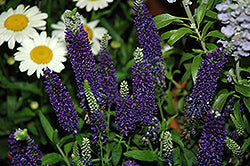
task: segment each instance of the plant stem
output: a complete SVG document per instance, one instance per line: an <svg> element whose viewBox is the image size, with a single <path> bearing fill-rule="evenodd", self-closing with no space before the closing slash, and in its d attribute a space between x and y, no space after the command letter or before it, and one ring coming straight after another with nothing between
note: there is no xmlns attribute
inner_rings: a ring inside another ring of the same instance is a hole
<svg viewBox="0 0 250 166"><path fill-rule="evenodd" d="M240 81L240 68L239 70L240 63L239 58L236 63L236 70L237 80Z"/></svg>
<svg viewBox="0 0 250 166"><path fill-rule="evenodd" d="M59 144L56 144L57 149L58 149L62 156L64 160L67 165L68 166L70 166L70 163L68 159L65 155L61 148L60 148Z"/></svg>
<svg viewBox="0 0 250 166"><path fill-rule="evenodd" d="M160 111L162 122L164 118L164 116L162 108L162 103L160 99L160 97L158 101L158 106Z"/></svg>
<svg viewBox="0 0 250 166"><path fill-rule="evenodd" d="M196 26L195 22L192 15L191 11L189 7L189 3L188 5L189 0L182 0L182 3L184 7L186 13L191 23L191 28L194 29L198 37L202 47L205 53L207 52L207 49L206 49L204 41L202 39L197 27Z"/></svg>

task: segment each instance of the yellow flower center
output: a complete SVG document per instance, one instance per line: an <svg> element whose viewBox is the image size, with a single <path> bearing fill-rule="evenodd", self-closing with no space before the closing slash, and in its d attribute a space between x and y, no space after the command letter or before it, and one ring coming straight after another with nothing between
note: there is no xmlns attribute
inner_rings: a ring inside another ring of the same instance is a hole
<svg viewBox="0 0 250 166"><path fill-rule="evenodd" d="M83 24L84 29L88 34L88 39L91 40L93 36L93 33L91 29L87 26Z"/></svg>
<svg viewBox="0 0 250 166"><path fill-rule="evenodd" d="M32 51L30 53L31 59L38 64L42 64L41 63L45 64L49 63L53 56L52 50L48 47L44 45L40 45L42 46L38 46L32 49Z"/></svg>
<svg viewBox="0 0 250 166"><path fill-rule="evenodd" d="M12 15L6 19L6 22L5 20L4 25L7 29L15 31L20 31L24 29L27 25L29 21L27 17L25 15L21 14L14 14Z"/></svg>

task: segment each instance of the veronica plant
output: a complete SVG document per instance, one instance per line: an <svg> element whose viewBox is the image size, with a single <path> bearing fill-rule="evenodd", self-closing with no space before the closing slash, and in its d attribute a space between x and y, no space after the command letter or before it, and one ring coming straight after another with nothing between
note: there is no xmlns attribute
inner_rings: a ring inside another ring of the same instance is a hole
<svg viewBox="0 0 250 166"><path fill-rule="evenodd" d="M23 129L17 129L11 133L9 137L8 144L9 142L9 148L10 152L9 153L12 157L12 162L13 166L27 165L40 165L42 164L41 157L42 159L42 154L38 147L37 143L36 145L33 139L31 139L27 132L27 129L21 130Z"/></svg>

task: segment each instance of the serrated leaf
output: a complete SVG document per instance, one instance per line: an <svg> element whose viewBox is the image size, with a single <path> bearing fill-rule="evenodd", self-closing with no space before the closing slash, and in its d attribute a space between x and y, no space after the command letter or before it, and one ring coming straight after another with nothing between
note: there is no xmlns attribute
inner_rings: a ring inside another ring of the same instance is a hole
<svg viewBox="0 0 250 166"><path fill-rule="evenodd" d="M183 27L179 29L174 33L172 34L167 43L171 46L173 46L174 42L175 43L180 39L187 34L193 33L193 31L189 28Z"/></svg>
<svg viewBox="0 0 250 166"><path fill-rule="evenodd" d="M249 112L250 112L250 100L246 98L244 98L243 101Z"/></svg>
<svg viewBox="0 0 250 166"><path fill-rule="evenodd" d="M132 151L128 151L124 153L124 157L125 156L129 158L131 158L142 161L146 161L150 162L155 161L159 158L158 157L153 151L145 150L134 150Z"/></svg>
<svg viewBox="0 0 250 166"><path fill-rule="evenodd" d="M197 17L197 21L198 25L199 26L203 19L205 15L207 7L207 4L203 3L198 7Z"/></svg>
<svg viewBox="0 0 250 166"><path fill-rule="evenodd" d="M63 160L62 156L60 154L56 153L50 153L45 155L41 158L42 164L43 165L47 164L51 165L59 162Z"/></svg>
<svg viewBox="0 0 250 166"><path fill-rule="evenodd" d="M210 31L206 36L206 37L210 36L222 39L225 39L226 36L224 34L217 30L213 30L215 31Z"/></svg>
<svg viewBox="0 0 250 166"><path fill-rule="evenodd" d="M248 138L245 142L244 140L244 145L243 143L241 150L242 148L242 155L244 153L249 146L250 144L250 137L248 137Z"/></svg>
<svg viewBox="0 0 250 166"><path fill-rule="evenodd" d="M250 86L247 86L239 84L235 86L235 90L243 95L247 97L250 97Z"/></svg>
<svg viewBox="0 0 250 166"><path fill-rule="evenodd" d="M154 17L153 19L157 28L158 29L162 28L174 22L177 23L182 23L184 22L180 19L185 19L187 18L177 17L172 15L168 13L163 13L165 14L161 14Z"/></svg>
<svg viewBox="0 0 250 166"><path fill-rule="evenodd" d="M222 111L222 109L228 97L234 93L234 91L230 92L225 92L219 95L217 99L215 101L212 107L213 109L214 110L218 108L219 108L220 111Z"/></svg>
<svg viewBox="0 0 250 166"><path fill-rule="evenodd" d="M54 130L51 125L49 121L47 119L42 113L40 110L39 113L40 121L46 134L52 143L53 141L53 136Z"/></svg>
<svg viewBox="0 0 250 166"><path fill-rule="evenodd" d="M202 61L202 59L201 55L196 55L198 56L195 56L192 63L191 70L192 78L195 85L196 82L196 77Z"/></svg>
<svg viewBox="0 0 250 166"><path fill-rule="evenodd" d="M118 144L113 148L112 153L112 161L113 165L116 165L114 166L118 165L119 162L122 154L122 147L120 143Z"/></svg>

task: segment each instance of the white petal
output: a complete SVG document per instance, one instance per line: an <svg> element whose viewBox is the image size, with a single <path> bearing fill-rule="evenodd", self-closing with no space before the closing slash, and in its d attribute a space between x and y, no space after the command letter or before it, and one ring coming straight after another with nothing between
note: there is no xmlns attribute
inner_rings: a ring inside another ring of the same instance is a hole
<svg viewBox="0 0 250 166"><path fill-rule="evenodd" d="M37 6L34 6L29 9L24 13L27 17L31 17L37 14L38 12L39 14L39 10Z"/></svg>
<svg viewBox="0 0 250 166"><path fill-rule="evenodd" d="M19 66L20 71L23 72L29 69L30 63L32 61L22 61Z"/></svg>
<svg viewBox="0 0 250 166"><path fill-rule="evenodd" d="M89 12L92 10L93 6L90 4L89 3L86 7L86 11Z"/></svg>
<svg viewBox="0 0 250 166"><path fill-rule="evenodd" d="M23 13L24 9L24 5L22 4L20 4L16 9L16 13Z"/></svg>
<svg viewBox="0 0 250 166"><path fill-rule="evenodd" d="M29 69L27 73L28 76L32 75L37 69L37 65L33 65L29 64Z"/></svg>
<svg viewBox="0 0 250 166"><path fill-rule="evenodd" d="M39 27L42 27L46 25L46 21L36 20L38 21L34 21L30 22L30 25L33 27L37 27L35 28Z"/></svg>
<svg viewBox="0 0 250 166"><path fill-rule="evenodd" d="M88 23L87 22L87 26L91 28L95 28L100 21L99 20L95 20L93 21L92 21Z"/></svg>
<svg viewBox="0 0 250 166"><path fill-rule="evenodd" d="M15 40L13 35L9 40L8 43L8 47L11 49L13 49L15 45Z"/></svg>

